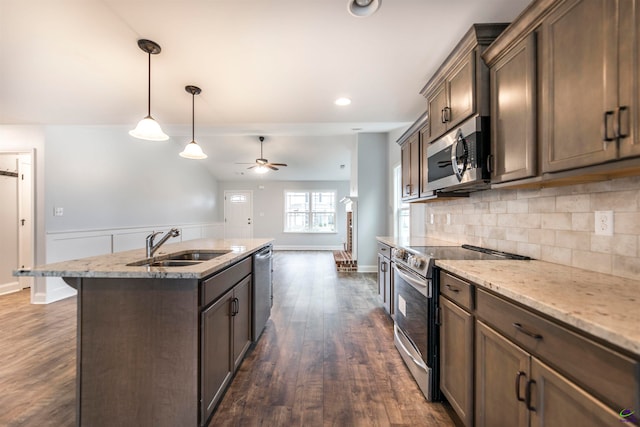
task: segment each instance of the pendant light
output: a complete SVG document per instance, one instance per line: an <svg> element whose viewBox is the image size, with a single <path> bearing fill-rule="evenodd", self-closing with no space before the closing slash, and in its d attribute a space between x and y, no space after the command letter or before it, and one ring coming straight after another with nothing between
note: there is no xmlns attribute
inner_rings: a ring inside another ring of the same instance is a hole
<svg viewBox="0 0 640 427"><path fill-rule="evenodd" d="M194 106L195 100L195 95L201 94L201 89L195 86L188 85L184 88L188 93L192 94L192 140L179 155L182 157L190 159L203 159L207 158L207 155L203 153L202 149L195 141L194 133L195 123L195 110Z"/></svg>
<svg viewBox="0 0 640 427"><path fill-rule="evenodd" d="M130 135L136 138L154 141L164 141L169 139L169 136L164 133L157 122L152 118L150 105L151 103L151 54L159 54L161 50L160 46L156 43L150 40L140 39L138 43L139 48L148 54L148 115L139 122L135 129L128 131Z"/></svg>

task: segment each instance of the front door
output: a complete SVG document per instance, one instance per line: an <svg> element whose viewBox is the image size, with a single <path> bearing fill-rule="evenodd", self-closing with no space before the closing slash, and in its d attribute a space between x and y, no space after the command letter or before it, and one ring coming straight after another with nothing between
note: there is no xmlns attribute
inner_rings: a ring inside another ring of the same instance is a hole
<svg viewBox="0 0 640 427"><path fill-rule="evenodd" d="M253 238L253 221L252 198L252 192L249 190L240 190L236 191L232 190L230 191L225 191L225 201L224 205L225 221L225 239L240 238Z"/></svg>

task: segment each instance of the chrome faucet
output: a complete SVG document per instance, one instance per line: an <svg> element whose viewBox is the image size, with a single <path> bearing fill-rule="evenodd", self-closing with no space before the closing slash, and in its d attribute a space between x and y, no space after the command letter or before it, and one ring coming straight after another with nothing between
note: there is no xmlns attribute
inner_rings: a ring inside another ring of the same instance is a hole
<svg viewBox="0 0 640 427"><path fill-rule="evenodd" d="M154 244L154 240L157 235L162 234L162 232L153 232L146 237L146 254L147 258L151 258L153 255L159 248L162 245L171 237L176 237L180 235L180 231L176 228L172 228L169 232L162 237L160 241Z"/></svg>

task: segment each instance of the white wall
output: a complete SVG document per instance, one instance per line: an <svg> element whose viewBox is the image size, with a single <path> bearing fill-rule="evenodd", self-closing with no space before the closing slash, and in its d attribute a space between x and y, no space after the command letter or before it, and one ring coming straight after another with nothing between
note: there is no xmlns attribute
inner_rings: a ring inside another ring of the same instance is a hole
<svg viewBox="0 0 640 427"><path fill-rule="evenodd" d="M0 152L26 152L33 153L33 175L35 191L34 222L34 247L35 265L46 263L46 247L44 199L45 171L44 163L45 154L44 145L45 139L44 128L37 126L24 126L0 125ZM46 281L42 278L34 278L32 288L32 302L37 295L46 295Z"/></svg>
<svg viewBox="0 0 640 427"><path fill-rule="evenodd" d="M255 238L275 238L274 247L278 249L302 249L335 250L341 250L346 239L346 212L343 204L338 204L336 221L338 228L337 233L308 234L298 233L284 233L284 190L337 190L337 201L349 194L349 181L237 181L220 181L219 186L219 216L223 218L224 206L224 191L231 190L253 190L253 224L254 228L253 233Z"/></svg>
<svg viewBox="0 0 640 427"><path fill-rule="evenodd" d="M174 142L154 142L140 140L130 137L124 127L51 126L46 128L46 145L47 177L45 195L46 226L48 232L131 227L196 223L208 223L218 221L216 205L218 201L217 182L206 169L195 161L178 157L179 148ZM64 216L53 216L55 207L64 209Z"/></svg>
<svg viewBox="0 0 640 427"><path fill-rule="evenodd" d="M0 239L1 243L0 270L0 294L7 291L7 289L14 289L17 285L17 278L12 275L12 271L18 267L18 178L14 176L0 175L0 203L3 207L0 210ZM15 154L0 153L0 171L17 173L17 162L18 156Z"/></svg>
<svg viewBox="0 0 640 427"><path fill-rule="evenodd" d="M386 209L387 215L387 236L393 236L394 232L394 190L393 186L394 182L394 168L401 164L401 151L400 147L397 143L397 140L402 136L409 126L408 126L388 132L387 137L387 172L386 170L388 184L387 195L387 205Z"/></svg>
<svg viewBox="0 0 640 427"><path fill-rule="evenodd" d="M386 133L360 133L357 141L358 199L357 228L358 250L358 272L377 272L377 252L376 237L387 233L388 176L387 169L387 154L388 150Z"/></svg>

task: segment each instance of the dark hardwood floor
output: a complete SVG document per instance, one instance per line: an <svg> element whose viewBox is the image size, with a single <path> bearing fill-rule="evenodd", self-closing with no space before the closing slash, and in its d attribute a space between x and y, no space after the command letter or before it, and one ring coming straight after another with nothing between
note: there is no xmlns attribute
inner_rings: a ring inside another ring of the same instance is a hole
<svg viewBox="0 0 640 427"><path fill-rule="evenodd" d="M426 402L393 345L392 322L382 309L375 294L375 274L336 273L332 252L274 252L274 305L271 318L260 340L247 356L212 419L209 426L454 426L443 404ZM0 426L75 426L75 363L76 299L72 298L48 305L30 305L28 290L0 297L0 383L3 390L0 394Z"/></svg>

